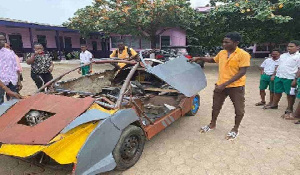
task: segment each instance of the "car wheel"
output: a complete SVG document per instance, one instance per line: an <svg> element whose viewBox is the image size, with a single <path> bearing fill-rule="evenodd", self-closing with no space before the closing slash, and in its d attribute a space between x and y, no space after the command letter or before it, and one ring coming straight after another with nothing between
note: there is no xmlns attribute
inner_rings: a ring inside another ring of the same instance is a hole
<svg viewBox="0 0 300 175"><path fill-rule="evenodd" d="M200 105L200 96L198 95L196 95L193 100L192 107L192 109L185 115L191 116L195 116L199 109Z"/></svg>
<svg viewBox="0 0 300 175"><path fill-rule="evenodd" d="M132 125L130 125L126 128L125 128L121 135L119 140L114 150L113 151L113 155L117 165L116 168L118 170L125 170L133 166L139 159L143 151L145 143L145 138L144 131L139 127Z"/></svg>

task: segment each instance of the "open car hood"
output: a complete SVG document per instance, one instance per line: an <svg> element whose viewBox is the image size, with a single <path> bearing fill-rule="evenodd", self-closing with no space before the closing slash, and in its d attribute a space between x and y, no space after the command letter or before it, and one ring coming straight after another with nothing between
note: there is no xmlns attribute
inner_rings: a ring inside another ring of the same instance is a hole
<svg viewBox="0 0 300 175"><path fill-rule="evenodd" d="M179 56L179 57L159 65L153 67L149 66L146 67L148 72L153 74L155 75L166 82L174 88L185 95L185 96L190 97L196 94L207 86L207 83L205 75L202 69L199 65L195 63L191 63L187 62L188 59L183 56Z"/></svg>

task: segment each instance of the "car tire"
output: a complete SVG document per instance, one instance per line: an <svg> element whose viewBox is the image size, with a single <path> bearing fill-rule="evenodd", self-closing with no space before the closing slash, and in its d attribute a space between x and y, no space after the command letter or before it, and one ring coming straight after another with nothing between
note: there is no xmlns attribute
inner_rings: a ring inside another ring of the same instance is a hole
<svg viewBox="0 0 300 175"><path fill-rule="evenodd" d="M133 166L139 159L142 154L146 140L144 132L141 128L133 125L130 125L124 129L116 146L113 151L113 155L117 165L115 170L125 170Z"/></svg>
<svg viewBox="0 0 300 175"><path fill-rule="evenodd" d="M200 105L200 96L198 95L196 95L193 100L192 109L185 115L190 116L195 116L199 109Z"/></svg>

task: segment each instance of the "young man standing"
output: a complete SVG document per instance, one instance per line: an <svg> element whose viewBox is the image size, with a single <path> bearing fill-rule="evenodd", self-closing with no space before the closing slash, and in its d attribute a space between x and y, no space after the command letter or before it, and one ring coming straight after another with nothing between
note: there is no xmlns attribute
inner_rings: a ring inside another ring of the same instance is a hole
<svg viewBox="0 0 300 175"><path fill-rule="evenodd" d="M218 53L216 57L212 58L206 57L201 57L193 58L192 62L203 60L203 61L211 63L219 63L219 78L217 83L216 83L213 97L212 118L210 124L201 128L201 132L205 133L216 127L217 118L224 103L225 99L229 96L234 105L235 111L235 124L232 130L227 134L226 139L235 139L237 136L239 127L245 112L245 88L246 76L245 76L247 69L250 65L250 60L251 56L245 51L239 48L238 46L241 40L240 34L236 32L229 32L223 40L223 50Z"/></svg>
<svg viewBox="0 0 300 175"><path fill-rule="evenodd" d="M272 75L274 74L276 66L278 66L279 60L278 60L280 56L280 52L278 49L274 49L271 53L271 57L273 58L267 58L261 65L261 72L260 85L259 87L260 91L261 101L255 104L257 106L262 106L264 105L269 106L272 104L274 92L274 79L272 79ZM265 98L266 94L265 90L269 87L270 93L270 100L269 104L266 105L266 101Z"/></svg>
<svg viewBox="0 0 300 175"><path fill-rule="evenodd" d="M287 95L288 106L283 117L287 116L288 117L289 117L293 110L293 106L295 102L295 94L291 94L291 87L296 87L297 79L296 75L298 74L300 66L300 55L298 49L299 51L300 42L298 41L292 41L288 44L287 48L288 52L281 55L279 60L279 64L275 71L273 75L275 88L273 102L271 106L267 107L267 109L276 109L278 108L278 104L281 98L283 92L285 92Z"/></svg>
<svg viewBox="0 0 300 175"><path fill-rule="evenodd" d="M81 62L80 64L82 65L91 63L92 61L93 56L92 53L87 50L87 46L85 45L81 45L80 62ZM83 76L91 73L92 71L92 64L88 65L81 67L81 71L80 69L79 72L80 74L80 71Z"/></svg>

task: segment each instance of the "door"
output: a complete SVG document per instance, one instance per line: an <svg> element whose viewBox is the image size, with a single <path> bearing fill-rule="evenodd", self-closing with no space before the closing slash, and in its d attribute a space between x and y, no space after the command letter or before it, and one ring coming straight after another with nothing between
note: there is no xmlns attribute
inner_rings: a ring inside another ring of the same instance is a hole
<svg viewBox="0 0 300 175"><path fill-rule="evenodd" d="M92 45L93 51L97 51L97 42L96 41L92 41Z"/></svg>
<svg viewBox="0 0 300 175"><path fill-rule="evenodd" d="M60 48L60 50L63 50L64 48L64 44L63 37L61 35L59 38Z"/></svg>
<svg viewBox="0 0 300 175"><path fill-rule="evenodd" d="M65 37L65 49L72 49L72 44L71 37Z"/></svg>
<svg viewBox="0 0 300 175"><path fill-rule="evenodd" d="M9 35L9 39L11 46L12 44L12 49L16 52L22 52L23 48L22 36L20 35Z"/></svg>
<svg viewBox="0 0 300 175"><path fill-rule="evenodd" d="M45 49L46 49L47 45L47 43L46 36L44 35L37 35L38 43L42 44Z"/></svg>

